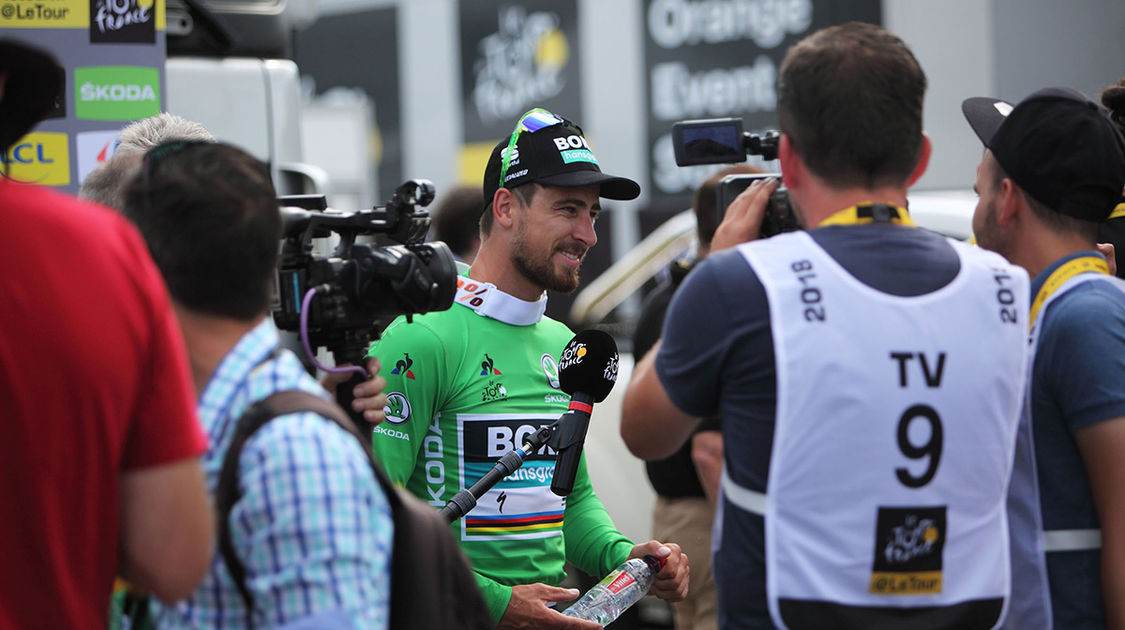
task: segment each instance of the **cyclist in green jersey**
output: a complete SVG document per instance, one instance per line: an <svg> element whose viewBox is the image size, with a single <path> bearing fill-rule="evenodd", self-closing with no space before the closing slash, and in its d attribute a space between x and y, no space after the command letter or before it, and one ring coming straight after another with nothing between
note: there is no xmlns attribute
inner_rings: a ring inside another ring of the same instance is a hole
<svg viewBox="0 0 1125 630"><path fill-rule="evenodd" d="M482 243L473 265L458 280L458 294L450 310L393 321L369 353L381 361L387 384L386 420L374 429L374 449L392 479L437 508L481 477L505 452L521 447L525 436L556 420L567 408L570 398L559 389L557 359L573 333L563 324L544 316L547 290L569 292L577 287L580 262L597 240L593 225L600 209L599 198L634 199L640 188L633 180L603 174L579 127L540 108L524 114L512 135L497 143L484 176L485 210L480 223ZM636 546L616 529L591 485L583 458L570 495L562 498L550 492L556 454L546 446L480 498L476 507L451 526L477 573L477 580L498 627L597 628L597 624L563 616L550 605L576 598L577 591L559 588L567 559L590 575L605 575L626 559L650 554L667 560L651 592L670 601L680 601L687 591L688 559L675 543L651 541Z"/></svg>

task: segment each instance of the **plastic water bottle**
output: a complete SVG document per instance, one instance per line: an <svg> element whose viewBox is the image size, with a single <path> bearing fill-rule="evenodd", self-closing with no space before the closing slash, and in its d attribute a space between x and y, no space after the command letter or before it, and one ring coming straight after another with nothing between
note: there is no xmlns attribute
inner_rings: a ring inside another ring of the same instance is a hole
<svg viewBox="0 0 1125 630"><path fill-rule="evenodd" d="M658 560L652 556L647 555L642 559L630 559L620 565L562 613L568 616L600 623L603 627L613 621L623 612L647 594L652 585L655 575L664 564L664 560Z"/></svg>

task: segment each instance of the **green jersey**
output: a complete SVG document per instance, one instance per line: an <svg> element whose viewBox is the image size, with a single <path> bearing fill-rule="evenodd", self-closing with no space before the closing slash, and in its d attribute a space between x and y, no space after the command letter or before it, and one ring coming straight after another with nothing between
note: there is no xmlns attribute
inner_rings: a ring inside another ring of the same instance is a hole
<svg viewBox="0 0 1125 630"><path fill-rule="evenodd" d="M522 446L525 436L555 421L567 408L570 398L559 390L557 358L573 334L565 325L544 316L545 299L530 303L500 292L495 286L459 276L457 298L450 310L414 317L413 324L396 318L368 353L380 359L388 397L387 420L374 429L373 447L391 479L438 509L455 494L478 480L507 452ZM565 499L550 492L556 453L547 446L526 458L523 466L479 498L477 506L451 526L471 562L494 619L500 620L511 596L511 586L539 582L557 586L563 579L566 559L595 577L608 573L627 557L633 544L617 531L589 482L584 457L580 462L572 493Z"/></svg>

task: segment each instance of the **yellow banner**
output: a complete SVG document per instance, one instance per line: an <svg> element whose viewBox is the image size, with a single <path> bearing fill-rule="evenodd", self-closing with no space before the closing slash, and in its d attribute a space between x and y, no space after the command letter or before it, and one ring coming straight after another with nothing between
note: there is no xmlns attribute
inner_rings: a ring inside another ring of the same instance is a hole
<svg viewBox="0 0 1125 630"><path fill-rule="evenodd" d="M491 141L481 143L473 143L462 145L459 157L458 172L458 183L468 185L481 186L486 165L492 150L496 143Z"/></svg>
<svg viewBox="0 0 1125 630"><path fill-rule="evenodd" d="M12 146L4 156L3 165L8 177L16 181L51 186L64 186L70 184L70 166L67 134L51 132L33 132L23 137Z"/></svg>
<svg viewBox="0 0 1125 630"><path fill-rule="evenodd" d="M89 0L0 0L0 28L89 28L91 19ZM155 6L155 29L165 30L165 0L137 0L137 7L148 8Z"/></svg>
<svg viewBox="0 0 1125 630"><path fill-rule="evenodd" d="M85 28L89 26L89 0L0 0L0 27L13 28Z"/></svg>

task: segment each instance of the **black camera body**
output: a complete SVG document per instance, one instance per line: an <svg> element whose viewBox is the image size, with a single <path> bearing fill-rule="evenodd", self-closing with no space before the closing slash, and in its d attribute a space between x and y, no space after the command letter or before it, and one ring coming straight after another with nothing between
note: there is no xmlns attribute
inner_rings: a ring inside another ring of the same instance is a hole
<svg viewBox="0 0 1125 630"><path fill-rule="evenodd" d="M771 195L763 220L759 237L764 238L784 232L800 230L801 228L791 208L787 191L784 187L780 186ZM733 174L725 176L719 180L717 190L717 205L718 221L721 222L726 209L735 198L755 181L776 176L769 174Z"/></svg>
<svg viewBox="0 0 1125 630"><path fill-rule="evenodd" d="M776 130L759 135L744 131L741 118L720 118L682 121L673 124L672 135L676 162L680 166L736 163L746 161L747 155L758 155L767 161L777 159L780 135ZM782 232L801 229L789 201L787 190L780 186L771 197L764 216L760 237L766 238ZM721 179L718 189L718 209L720 222L730 202L754 180L771 175L732 175Z"/></svg>
<svg viewBox="0 0 1125 630"><path fill-rule="evenodd" d="M448 247L442 242L423 242L430 223L430 215L421 208L434 199L434 186L426 180L411 180L399 186L386 206L352 212L341 212L327 208L324 195L299 195L282 197L283 240L277 275L277 300L272 314L280 329L299 333L312 349L324 347L331 351L337 364L362 362L371 341L398 315L408 316L447 309L452 305L456 288L456 264ZM338 234L340 241L331 257L313 254L313 238L323 238ZM382 247L355 242L357 236L383 234L400 244Z"/></svg>

